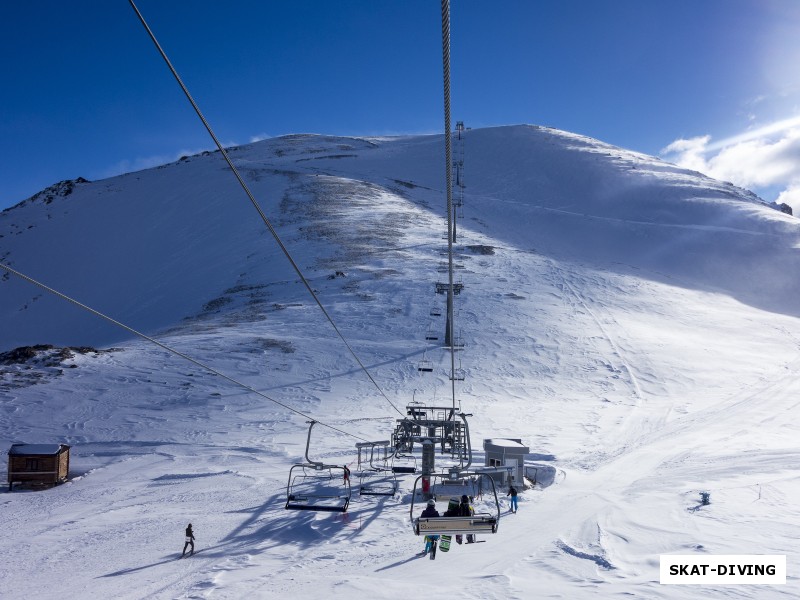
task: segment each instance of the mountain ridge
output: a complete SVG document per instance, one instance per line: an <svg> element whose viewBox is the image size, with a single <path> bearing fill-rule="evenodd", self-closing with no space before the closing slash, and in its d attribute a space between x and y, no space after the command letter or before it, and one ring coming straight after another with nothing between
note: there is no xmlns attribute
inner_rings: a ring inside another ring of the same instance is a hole
<svg viewBox="0 0 800 600"><path fill-rule="evenodd" d="M69 205L22 203L2 213L0 224L0 257L23 272L69 294L83 297L83 301L147 332L176 325L181 319L197 315L224 290L242 284L236 274L249 259L277 263L271 241L262 244L263 229L216 153L205 152L162 166L91 183L81 180L62 195L71 195ZM509 243L521 248L533 247L557 257L576 255L575 235L593 238L606 263L625 261L624 244L637 245L653 256L679 239L693 255L708 251L704 237L795 231L796 221L780 213L746 214L773 207L753 194L645 156L573 134L535 126L510 126L466 131L467 226L495 238L489 245ZM405 136L397 138L353 138L304 134L270 139L228 150L278 228L307 256L311 246L326 240L351 249L335 251L357 261L374 249L391 246L405 219L412 218L405 201L428 214L412 217L430 223L432 238L442 233L441 136ZM2 341L3 349L46 342L67 345L100 345L125 339L106 327L81 316L56 319L47 316L65 311L22 282L10 282L6 272L0 313L13 324ZM720 257L709 255L707 261L686 262L672 275L725 291L732 279L718 277ZM779 301L738 288L729 291L742 299L778 311L796 310ZM790 270L797 262L782 246L775 249L773 268ZM25 237L33 248L58 247L63 267L53 269L48 253L26 248ZM753 272L766 269L762 258L743 253L736 259L751 262ZM64 337L47 337L56 320L69 321ZM277 273L265 273L266 281L292 279L292 273L277 265ZM490 221L499 206L520 218ZM210 268L208 277L221 282L214 290L197 272ZM762 278L761 290L778 279L771 274ZM353 268L347 263L327 260L337 270ZM663 264L638 263L650 270L663 269ZM102 284L104 280L120 288L117 295ZM638 243L636 237L651 237L650 247ZM356 211L356 206L376 217L372 221ZM32 198L53 195L51 187ZM309 255L303 269L316 263Z"/></svg>

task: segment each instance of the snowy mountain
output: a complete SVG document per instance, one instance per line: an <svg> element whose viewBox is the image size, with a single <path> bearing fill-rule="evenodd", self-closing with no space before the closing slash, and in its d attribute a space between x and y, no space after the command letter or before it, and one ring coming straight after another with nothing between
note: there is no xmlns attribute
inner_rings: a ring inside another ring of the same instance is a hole
<svg viewBox="0 0 800 600"><path fill-rule="evenodd" d="M660 554L781 554L790 557L787 585L702 587L704 597L795 598L799 583L791 565L798 552L798 427L790 414L797 403L800 335L798 221L743 189L584 137L542 127L515 126L464 132L464 217L458 221L456 331L465 344L455 360L467 377L456 386L470 421L476 463L483 464L482 439L519 437L533 451L528 462L556 473L555 482L523 492L519 514L509 515L505 495L499 532L478 545L458 547L430 562L416 557L423 544L411 531L408 512L413 476L403 480L398 498L354 497L347 517L283 510L289 467L304 460L308 416L347 433L315 428L312 455L355 468L356 441L387 439L402 408L413 399L435 405L448 398L450 357L433 337L443 332L440 294L445 194L442 135L360 139L298 134L231 149L231 157L323 304L382 389L380 393L359 368L301 283L217 152L205 153L157 168L95 182L64 182L0 214L0 261L260 392L253 393L77 308L6 271L0 283L0 445L61 442L72 445L71 482L50 490L7 493L1 505L9 533L1 542L0 588L9 598L99 598L227 598L313 595L384 598L427 592L481 598L698 597L698 587L659 585ZM193 522L200 554L175 564L188 521ZM56 346L14 354L9 351L36 343ZM711 493L711 505L699 506L700 491ZM435 367L430 373L417 370L423 359Z"/></svg>

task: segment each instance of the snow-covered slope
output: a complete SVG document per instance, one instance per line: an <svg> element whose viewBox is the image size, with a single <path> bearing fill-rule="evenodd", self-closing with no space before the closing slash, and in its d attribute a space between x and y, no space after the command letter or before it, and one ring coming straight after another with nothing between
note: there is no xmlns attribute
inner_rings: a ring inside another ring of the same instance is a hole
<svg viewBox="0 0 800 600"><path fill-rule="evenodd" d="M431 593L481 598L582 597L694 598L698 588L658 585L659 554L775 554L798 555L798 427L792 418L798 392L798 223L744 190L594 140L540 127L516 126L465 132L465 218L459 220L457 328L466 345L456 358L467 377L457 387L480 463L482 438L520 437L535 453L530 462L557 468L556 484L523 493L520 513L503 517L499 533L477 546L457 547L434 562L414 557L422 545L407 522L411 478L402 482L400 498L354 498L348 517L284 511L287 469L304 456L306 424L290 408L366 440L387 439L405 403L447 398L449 357L426 333L443 331L442 318L432 316L445 232L442 136L369 139L297 135L233 149L232 158L336 322L389 398L383 398L359 369L306 292L217 153L189 157L172 165L92 183L79 181L0 213L0 261L136 328L275 399L253 394L105 323L11 275L0 276L0 351L37 343L108 348L114 351L55 353L31 362L0 365L0 444L67 442L73 446L72 482L46 492L12 493L1 499L8 534L1 542L0 589L11 597L187 597L234 598L308 594L355 598ZM317 427L312 454L353 468L356 439ZM786 587L702 588L705 597L794 597L799 589L792 567ZM193 522L200 551L191 561L174 562L186 522ZM711 491L712 505L696 510L700 491ZM423 357L436 365L432 374L416 370Z"/></svg>
<svg viewBox="0 0 800 600"><path fill-rule="evenodd" d="M648 279L728 294L762 308L796 315L795 280L784 274L796 268L795 222L744 191L674 167L654 159L624 151L581 137L532 126L469 131L466 162L467 202L464 232L485 235L491 244L559 259L591 260L598 267L622 272L633 267ZM224 303L227 290L247 285L268 285L296 278L218 154L204 153L167 166L68 188L0 213L0 255L6 263L139 329L154 331ZM265 211L309 274L327 275L333 262L347 268L371 268L376 253L402 249L414 235L434 248L442 230L441 136L373 140L293 135L234 149L231 153ZM20 281L4 285L0 308L5 324L2 348L40 342L100 344L124 338L94 317L73 311Z"/></svg>

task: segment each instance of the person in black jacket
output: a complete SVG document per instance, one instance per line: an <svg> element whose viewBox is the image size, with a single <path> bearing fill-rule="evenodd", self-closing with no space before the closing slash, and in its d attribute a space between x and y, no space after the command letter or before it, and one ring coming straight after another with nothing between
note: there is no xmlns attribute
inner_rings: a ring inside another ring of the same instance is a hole
<svg viewBox="0 0 800 600"><path fill-rule="evenodd" d="M419 518L426 518L439 517L440 513L435 509L435 500L432 498L428 500L426 507L421 514ZM424 550L422 554L424 555L431 551L435 543L439 539L439 535L426 535L424 539L426 543Z"/></svg>
<svg viewBox="0 0 800 600"><path fill-rule="evenodd" d="M518 493L516 489L512 484L509 488L507 495L511 497L511 512L513 513L517 512L518 508L518 501L517 497Z"/></svg>
<svg viewBox="0 0 800 600"><path fill-rule="evenodd" d="M447 509L443 515L445 517L453 517L460 516L460 503L458 497L450 497Z"/></svg>
<svg viewBox="0 0 800 600"><path fill-rule="evenodd" d="M470 503L470 498L466 495L462 495L460 504L459 509L459 516L463 516L470 517L474 515L474 510ZM475 539L474 534L467 534L466 539L467 543L474 543Z"/></svg>
<svg viewBox="0 0 800 600"><path fill-rule="evenodd" d="M187 548L190 546L190 556L193 555L194 549L194 537L191 523L189 523L185 531L186 541L183 550L182 557L185 556Z"/></svg>

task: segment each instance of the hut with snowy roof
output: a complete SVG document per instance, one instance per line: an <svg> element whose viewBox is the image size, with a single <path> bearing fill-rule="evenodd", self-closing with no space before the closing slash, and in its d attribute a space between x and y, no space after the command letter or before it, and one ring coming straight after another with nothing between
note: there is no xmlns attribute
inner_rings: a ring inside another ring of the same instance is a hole
<svg viewBox="0 0 800 600"><path fill-rule="evenodd" d="M70 446L65 444L29 444L20 443L12 445L8 453L8 474L9 492L15 483L57 485L67 480L69 469Z"/></svg>
<svg viewBox="0 0 800 600"><path fill-rule="evenodd" d="M524 485L524 458L530 452L529 447L524 445L520 439L492 438L494 439L484 439L484 447L487 467L500 468L505 469L498 476L502 485L514 484L520 486Z"/></svg>

